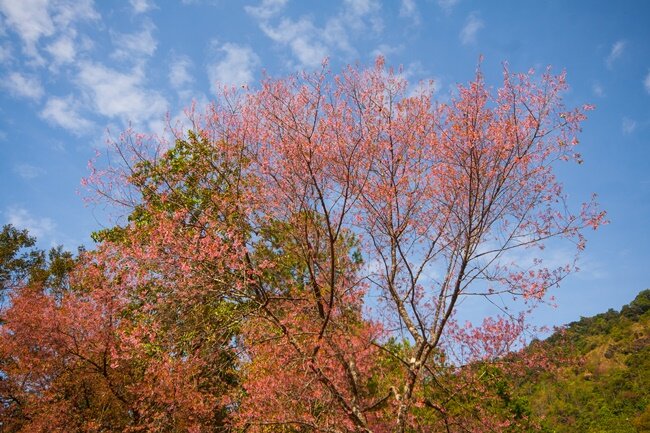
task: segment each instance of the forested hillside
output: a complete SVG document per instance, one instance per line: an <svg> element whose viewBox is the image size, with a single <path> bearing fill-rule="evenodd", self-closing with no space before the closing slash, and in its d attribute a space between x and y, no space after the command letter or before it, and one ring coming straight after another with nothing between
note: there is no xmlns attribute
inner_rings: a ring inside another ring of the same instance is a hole
<svg viewBox="0 0 650 433"><path fill-rule="evenodd" d="M520 390L529 400L532 414L546 417L543 423L548 432L650 432L650 319L650 290L644 290L630 303L617 312L611 309L604 313L569 324L563 332L555 334L546 341L552 350L567 349L580 359L572 367L564 367L552 373L547 372L522 385Z"/></svg>

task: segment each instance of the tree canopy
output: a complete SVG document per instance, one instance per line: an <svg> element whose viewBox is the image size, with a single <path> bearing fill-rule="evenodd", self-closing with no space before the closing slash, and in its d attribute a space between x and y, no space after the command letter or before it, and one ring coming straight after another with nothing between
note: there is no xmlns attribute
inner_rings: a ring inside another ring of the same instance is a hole
<svg viewBox="0 0 650 433"><path fill-rule="evenodd" d="M507 354L523 346L527 313L574 268L573 262L545 266L542 249L551 242L565 242L579 252L585 245L583 231L604 223L604 214L592 200L573 212L553 171L562 160L577 160L577 133L589 107L565 108L560 95L566 88L564 75L504 72L501 88L490 90L479 71L472 82L459 87L449 102L435 102L431 91L413 92L404 78L379 61L370 69L350 67L337 76L326 68L281 79L266 79L258 90L225 89L203 114L189 109L190 131L176 134L174 143L127 130L113 145L117 163L94 167L86 183L100 199L122 208L129 220L94 234L97 250L80 253L63 286L54 279L24 279L32 255L10 245L32 246L25 232L8 239L7 260L19 287L12 290L0 336L3 429L10 431L99 431L201 432L226 431L412 432L419 431L476 432L533 430L540 427L523 404L510 397L501 368ZM455 313L470 296L497 305L499 313L472 324L459 323ZM539 350L520 368L511 366L509 374L516 375L547 361Z"/></svg>

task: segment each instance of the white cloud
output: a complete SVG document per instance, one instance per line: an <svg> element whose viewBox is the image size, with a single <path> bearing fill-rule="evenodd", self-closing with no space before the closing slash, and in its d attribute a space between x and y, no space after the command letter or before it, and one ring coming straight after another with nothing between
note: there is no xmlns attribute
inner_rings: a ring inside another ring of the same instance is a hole
<svg viewBox="0 0 650 433"><path fill-rule="evenodd" d="M386 44L379 44L371 53L372 57L375 58L379 56L387 57L392 54L397 53L403 50L403 45L393 46Z"/></svg>
<svg viewBox="0 0 650 433"><path fill-rule="evenodd" d="M0 0L0 11L6 18L7 25L15 31L21 38L25 46L26 53L38 59L37 45L40 38L53 36L59 30L69 30L72 22L97 19L100 15L93 9L93 0Z"/></svg>
<svg viewBox="0 0 650 433"><path fill-rule="evenodd" d="M286 5L288 0L264 0L257 6L245 6L245 11L252 16L258 19L263 20L267 20L279 13Z"/></svg>
<svg viewBox="0 0 650 433"><path fill-rule="evenodd" d="M10 61L12 57L12 50L10 45L8 44L2 44L4 45L0 45L0 63L6 63Z"/></svg>
<svg viewBox="0 0 650 433"><path fill-rule="evenodd" d="M600 83L596 82L592 84L592 91L595 96L599 97L603 97L605 96L605 92L604 89Z"/></svg>
<svg viewBox="0 0 650 433"><path fill-rule="evenodd" d="M283 17L276 23L271 22L282 8L286 2L265 0L259 6L246 8L247 12L258 20L261 29L267 36L279 45L287 46L296 59L300 67L316 67L334 51L338 50L349 55L357 54L350 41L353 36L363 36L369 34L377 34L382 31L383 23L379 15L381 4L378 0L344 0L343 5L335 15L327 20L322 27L315 24L311 16L303 16L297 19ZM296 66L291 61L288 66Z"/></svg>
<svg viewBox="0 0 650 433"><path fill-rule="evenodd" d="M303 18L297 21L293 21L289 19L284 19L275 27L265 23L260 26L267 36L277 43L289 46L293 54L302 66L314 67L320 64L329 53L328 47L320 41L315 39L315 35L321 34L323 32L316 28L310 19Z"/></svg>
<svg viewBox="0 0 650 433"><path fill-rule="evenodd" d="M131 5L133 9L136 14L144 13L154 8L155 6L152 1L146 0L129 0Z"/></svg>
<svg viewBox="0 0 650 433"><path fill-rule="evenodd" d="M39 79L33 76L24 75L18 72L12 72L2 80L2 86L13 95L17 97L21 97L33 100L38 100L43 96L44 91Z"/></svg>
<svg viewBox="0 0 650 433"><path fill-rule="evenodd" d="M343 8L339 12L331 21L339 21L343 26L348 28L359 34L368 30L368 29L378 35L383 29L383 22L380 16L381 6L381 2L377 0L344 0Z"/></svg>
<svg viewBox="0 0 650 433"><path fill-rule="evenodd" d="M623 54L626 46L626 41L620 40L613 44L609 54L606 59L606 63L608 68L612 68L615 61L620 58Z"/></svg>
<svg viewBox="0 0 650 433"><path fill-rule="evenodd" d="M644 87L646 91L650 94L650 72L648 72L643 82Z"/></svg>
<svg viewBox="0 0 650 433"><path fill-rule="evenodd" d="M116 48L112 55L118 59L138 58L144 56L152 56L157 47L157 42L152 33L155 29L155 26L150 22L146 22L140 32L129 34L114 34L113 36L114 44Z"/></svg>
<svg viewBox="0 0 650 433"><path fill-rule="evenodd" d="M10 224L19 229L27 229L31 235L39 239L51 236L56 228L56 224L51 219L46 217L40 218L33 216L29 211L22 207L18 206L11 206L6 209L5 214L7 223Z"/></svg>
<svg viewBox="0 0 650 433"><path fill-rule="evenodd" d="M20 176L22 178L28 180L35 178L45 173L45 170L39 167L34 166L29 164L24 163L22 164L18 164L13 167L13 172Z"/></svg>
<svg viewBox="0 0 650 433"><path fill-rule="evenodd" d="M75 21L94 20L99 19L99 15L94 9L94 0L49 0L50 9L52 10L52 18L57 28L64 28Z"/></svg>
<svg viewBox="0 0 650 433"><path fill-rule="evenodd" d="M450 13L457 3L459 3L459 0L438 0L438 4L446 13Z"/></svg>
<svg viewBox="0 0 650 433"><path fill-rule="evenodd" d="M410 63L397 72L399 76L408 81L408 86L406 90L407 96L411 97L426 94L436 93L440 88L441 80L436 77L433 77L427 69L418 61Z"/></svg>
<svg viewBox="0 0 650 433"><path fill-rule="evenodd" d="M253 82L253 70L259 66L260 60L256 53L249 47L231 43L225 43L218 49L221 59L217 62L208 66L207 71L210 82L211 90L216 94L219 85L238 86Z"/></svg>
<svg viewBox="0 0 650 433"><path fill-rule="evenodd" d="M484 27L484 22L480 19L476 13L471 13L467 18L464 26L461 31L459 36L462 43L464 45L472 44L476 42L477 33Z"/></svg>
<svg viewBox="0 0 650 433"><path fill-rule="evenodd" d="M68 130L76 134L81 134L90 130L93 126L92 122L82 117L78 112L79 104L70 96L63 98L59 98L55 97L49 98L40 114L42 118L51 123Z"/></svg>
<svg viewBox="0 0 650 433"><path fill-rule="evenodd" d="M637 122L635 120L624 117L622 121L622 132L627 135L631 134L635 131L637 126Z"/></svg>
<svg viewBox="0 0 650 433"><path fill-rule="evenodd" d="M58 39L52 43L47 46L46 49L54 59L55 64L59 64L70 63L74 60L76 56L76 52L75 45L73 39L69 36L63 36Z"/></svg>
<svg viewBox="0 0 650 433"><path fill-rule="evenodd" d="M423 66L421 62L417 61L410 63L402 69L401 74L405 79L413 81L421 79L428 74L427 70Z"/></svg>
<svg viewBox="0 0 650 433"><path fill-rule="evenodd" d="M401 17L408 18L412 20L414 24L418 25L420 22L420 17L417 6L414 0L401 0L400 10L399 13Z"/></svg>
<svg viewBox="0 0 650 433"><path fill-rule="evenodd" d="M411 96L423 94L434 93L438 93L442 87L443 81L441 77L434 76L427 72L426 75L421 75L418 82L416 83L414 78L410 78L411 84L410 94Z"/></svg>
<svg viewBox="0 0 650 433"><path fill-rule="evenodd" d="M21 36L29 52L33 51L38 40L43 36L48 36L54 33L54 25L48 10L49 0L25 0L21 1L9 0L0 0L0 10L5 16L8 24Z"/></svg>
<svg viewBox="0 0 650 433"><path fill-rule="evenodd" d="M576 275L578 279L583 280L589 281L600 280L609 277L610 273L606 264L598 261L588 256L580 257L578 263L579 271Z"/></svg>
<svg viewBox="0 0 650 433"><path fill-rule="evenodd" d="M376 12L380 9L380 3L374 0L344 0L344 12L354 19L360 19L366 16L370 16L372 14Z"/></svg>
<svg viewBox="0 0 650 433"><path fill-rule="evenodd" d="M191 60L185 56L179 56L172 60L170 66L169 75L168 75L170 83L175 89L182 89L193 82L193 78L190 72L192 65Z"/></svg>
<svg viewBox="0 0 650 433"><path fill-rule="evenodd" d="M125 122L131 121L137 124L146 121L162 118L167 109L167 101L159 92L144 88L145 74L140 67L136 67L129 73L120 72L100 64L85 62L81 64L78 77L79 83L86 94L88 101L93 104L98 113L109 118L118 118Z"/></svg>

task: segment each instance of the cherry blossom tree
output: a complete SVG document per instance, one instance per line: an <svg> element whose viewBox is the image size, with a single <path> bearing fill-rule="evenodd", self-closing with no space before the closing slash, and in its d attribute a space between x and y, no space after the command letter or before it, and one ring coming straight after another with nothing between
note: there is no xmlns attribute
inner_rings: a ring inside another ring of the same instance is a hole
<svg viewBox="0 0 650 433"><path fill-rule="evenodd" d="M100 358L107 369L90 389L104 396L110 390L126 431L213 431L217 430L354 432L423 431L520 431L537 427L522 405L508 393L505 370L516 373L508 354L525 345L526 315L574 268L573 261L545 266L544 246L570 245L577 253L585 247L584 229L598 227L606 218L592 200L573 212L553 171L565 160L579 161L576 137L589 106L571 110L562 105L565 75L504 72L501 88L490 90L480 72L445 103L436 103L430 90L415 91L380 59L369 69L349 67L340 75L331 74L326 63L321 70L280 79L266 78L258 90L225 89L203 115L189 109L190 132L175 131L175 143L127 131L116 141L110 164L94 164L87 182L99 198L119 207L129 220L95 234L98 250L86 254L76 270L81 288L58 298L28 288L18 291L3 328L3 351L23 367L7 375L17 379L27 363L58 365L74 341L59 336L36 345L53 349L28 352L35 337L86 332L74 361L90 371ZM463 325L458 314L467 298L483 300L497 312ZM61 318L54 331L34 332L30 308ZM64 376L46 371L47 392L36 392L42 411L54 377ZM520 365L539 365L545 361L538 351ZM115 428L88 416L104 429ZM21 301L29 295L40 301Z"/></svg>
<svg viewBox="0 0 650 433"><path fill-rule="evenodd" d="M249 126L245 136L262 180L260 191L266 205L263 216L290 222L293 240L300 245L298 259L308 271L309 302L312 309L311 352L291 340L307 328L304 324L293 330L270 312L277 333L284 333L287 349L311 374L318 384L309 391L326 393L345 414L346 424L322 428L352 430L411 429L413 408L425 404L417 388L437 381L436 354L460 350L471 354L462 361L493 360L513 349L524 328L520 316L508 313L486 321L472 333L456 331L452 319L461 299L468 296L493 297L504 293L529 304L543 300L547 290L573 270L570 262L548 269L539 255L530 265L513 263L512 252L520 249L532 254L554 238L566 239L580 250L584 247L583 228L601 225L605 216L590 202L577 214L571 213L553 170L558 161L581 158L574 152L579 125L590 106L569 110L562 105L561 93L566 87L564 75L554 76L548 71L536 80L533 73L513 75L505 68L503 85L492 96L479 71L471 84L460 87L450 103L434 105L431 94L408 95L407 81L383 67L381 58L373 70L348 69L342 76L331 77L325 72L282 80L267 80L242 109L242 124ZM380 311L365 316L367 324L377 330L369 334L373 354L356 347L352 340L337 336L339 309L356 304L345 295L367 300L366 293L375 293L382 301ZM382 354L394 358L402 371L386 390L364 391L374 377L359 370L362 363ZM356 235L359 255L368 264L349 278L344 265L351 253L336 248L347 232ZM249 398L259 393L259 400L287 391L289 382L283 380L249 388ZM320 367L319 352L335 338L342 338L344 349L335 349L328 361L338 366ZM411 343L397 352L384 342L395 335ZM300 418L294 422L321 429L317 422ZM284 407L281 419L296 412ZM276 377L277 372L267 367L266 374ZM293 311L285 303L280 311Z"/></svg>

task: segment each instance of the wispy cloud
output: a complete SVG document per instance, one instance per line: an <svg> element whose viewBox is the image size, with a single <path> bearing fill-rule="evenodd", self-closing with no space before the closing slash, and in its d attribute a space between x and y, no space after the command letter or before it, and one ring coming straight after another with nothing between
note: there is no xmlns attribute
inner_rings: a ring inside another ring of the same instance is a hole
<svg viewBox="0 0 650 433"><path fill-rule="evenodd" d="M252 82L254 77L254 70L260 64L260 60L256 53L249 47L232 43L226 43L218 47L217 51L219 59L218 61L208 66L207 71L210 82L211 90L216 93L220 85L235 86L244 85Z"/></svg>
<svg viewBox="0 0 650 433"><path fill-rule="evenodd" d="M193 82L193 78L190 72L192 66L192 62L188 56L177 56L171 61L168 78L173 88L178 89L182 89Z"/></svg>
<svg viewBox="0 0 650 433"><path fill-rule="evenodd" d="M4 212L7 224L10 224L19 229L27 229L31 235L39 239L47 238L52 236L55 229L56 225L52 219L47 217L35 217L26 209L20 206L10 206Z"/></svg>
<svg viewBox="0 0 650 433"><path fill-rule="evenodd" d="M47 46L46 50L53 58L55 65L69 63L73 62L76 56L76 47L73 38L68 35L64 35L59 38Z"/></svg>
<svg viewBox="0 0 650 433"><path fill-rule="evenodd" d="M0 63L5 63L9 61L13 58L11 46L8 44L2 44L4 45L0 45Z"/></svg>
<svg viewBox="0 0 650 433"><path fill-rule="evenodd" d="M401 0L400 10L399 12L400 16L406 18L410 18L415 25L420 25L420 16L415 0Z"/></svg>
<svg viewBox="0 0 650 433"><path fill-rule="evenodd" d="M45 170L39 167L34 166L26 163L16 164L13 168L13 172L22 178L26 180L33 179L45 173Z"/></svg>
<svg viewBox="0 0 650 433"><path fill-rule="evenodd" d="M153 2L154 1L146 0L129 0L134 12L137 14L144 13L154 8L155 6Z"/></svg>
<svg viewBox="0 0 650 433"><path fill-rule="evenodd" d="M404 49L403 45L394 46L386 44L379 44L371 53L371 57L375 58L380 55L386 58L387 57L392 54L400 52Z"/></svg>
<svg viewBox="0 0 650 433"><path fill-rule="evenodd" d="M8 27L17 33L23 41L26 53L35 58L39 58L37 44L41 38L54 36L57 32L69 30L74 22L80 21L93 20L100 18L94 9L92 0L8 0L0 0L0 12L5 16Z"/></svg>
<svg viewBox="0 0 650 433"><path fill-rule="evenodd" d="M20 97L33 100L40 100L44 94L44 90L39 79L36 76L24 75L18 72L12 72L2 80L2 87L15 97Z"/></svg>
<svg viewBox="0 0 650 433"><path fill-rule="evenodd" d="M168 105L166 100L160 92L145 87L146 76L141 66L136 67L129 72L121 72L97 63L85 62L80 65L80 71L78 75L78 82L84 92L89 103L93 105L98 114L111 118L121 119L125 123L131 121L136 124L162 118L167 110Z"/></svg>
<svg viewBox="0 0 650 433"><path fill-rule="evenodd" d="M30 54L36 54L36 49L35 45L42 36L49 36L53 34L55 30L53 21L48 10L49 1L45 0L26 0L24 1L0 0L0 10L5 15L7 24L22 38L27 50Z"/></svg>
<svg viewBox="0 0 650 433"><path fill-rule="evenodd" d="M609 54L605 60L607 67L611 69L616 60L620 58L623 54L625 50L626 46L626 42L623 40L619 40L613 44Z"/></svg>
<svg viewBox="0 0 650 433"><path fill-rule="evenodd" d="M329 56L333 53L339 52L353 56L356 52L352 45L351 40L352 35L379 34L384 26L379 14L381 3L376 0L344 0L342 6L336 14L325 21L324 25L320 26L315 23L312 16L302 16L296 19L278 16L287 2L280 0L264 0L258 6L245 8L247 12L257 20L263 32L277 44L288 47L297 61L297 66L290 61L288 66L309 67L315 67L321 64L324 58Z"/></svg>
<svg viewBox="0 0 650 433"><path fill-rule="evenodd" d="M450 13L453 9L459 2L459 0L438 0L437 2L440 8L441 7L446 13Z"/></svg>
<svg viewBox="0 0 650 433"><path fill-rule="evenodd" d="M473 12L468 16L462 29L459 36L462 43L464 45L472 44L476 42L478 32L485 26L483 21L480 18L477 13Z"/></svg>
<svg viewBox="0 0 650 433"><path fill-rule="evenodd" d="M314 67L320 64L324 58L329 55L329 47L321 41L315 35L321 33L309 18L302 18L296 21L288 19L283 19L278 25L274 26L264 22L261 27L265 34L275 42L289 47L292 53L297 59L300 65L310 67Z"/></svg>
<svg viewBox="0 0 650 433"><path fill-rule="evenodd" d="M650 72L648 72L644 79L643 84L646 91L646 92L650 94Z"/></svg>
<svg viewBox="0 0 650 433"><path fill-rule="evenodd" d="M624 117L622 121L622 132L627 135L631 134L635 131L637 127L637 123L635 120L625 117Z"/></svg>
<svg viewBox="0 0 650 433"><path fill-rule="evenodd" d="M267 20L279 13L286 5L288 0L263 0L259 5L255 6L245 6L245 11L252 16L258 19L263 20Z"/></svg>
<svg viewBox="0 0 650 433"><path fill-rule="evenodd" d="M64 98L52 97L48 99L43 110L40 113L41 117L50 123L63 128L77 135L80 135L91 130L94 125L92 122L84 118L79 112L79 103L71 96Z"/></svg>
<svg viewBox="0 0 650 433"><path fill-rule="evenodd" d="M592 86L592 92L595 96L600 98L605 96L605 92L603 86L598 82L594 82Z"/></svg>
<svg viewBox="0 0 650 433"><path fill-rule="evenodd" d="M116 48L112 55L115 59L138 59L142 57L147 57L153 55L157 47L157 41L152 34L156 27L151 22L147 21L144 25L142 30L138 32L130 34L123 34L117 33L112 36Z"/></svg>

